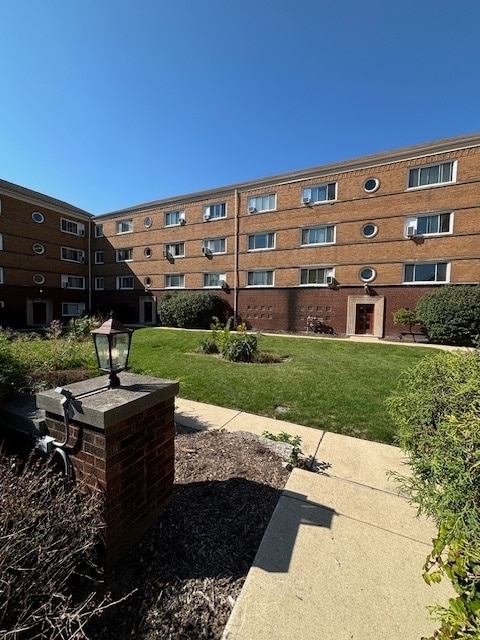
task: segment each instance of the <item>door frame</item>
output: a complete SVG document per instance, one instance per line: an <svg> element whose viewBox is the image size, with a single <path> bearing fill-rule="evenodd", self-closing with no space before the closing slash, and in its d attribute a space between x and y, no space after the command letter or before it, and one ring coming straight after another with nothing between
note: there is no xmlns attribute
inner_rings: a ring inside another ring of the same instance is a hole
<svg viewBox="0 0 480 640"><path fill-rule="evenodd" d="M26 303L27 325L30 326L44 326L42 325L34 325L34 313L33 309L34 303L41 303L45 304L45 309L46 321L45 326L47 326L52 322L53 318L53 304L51 299L45 298L27 298Z"/></svg>
<svg viewBox="0 0 480 640"><path fill-rule="evenodd" d="M361 295L357 296L348 296L347 307L347 318L346 335L355 335L381 338L384 334L384 322L385 300L385 296L378 296ZM373 332L370 334L355 334L356 318L356 308L358 304L374 304L374 319Z"/></svg>
<svg viewBox="0 0 480 640"><path fill-rule="evenodd" d="M142 324L155 325L157 316L156 301L156 296L140 296L139 301L139 323ZM144 303L147 302L152 302L152 321L148 323L145 322L145 312Z"/></svg>

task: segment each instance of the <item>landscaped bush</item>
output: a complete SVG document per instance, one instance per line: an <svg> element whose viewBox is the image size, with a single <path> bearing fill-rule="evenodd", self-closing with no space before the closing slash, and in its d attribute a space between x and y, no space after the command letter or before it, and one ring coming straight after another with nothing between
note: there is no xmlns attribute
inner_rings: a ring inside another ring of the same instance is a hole
<svg viewBox="0 0 480 640"><path fill-rule="evenodd" d="M76 487L66 489L62 478L49 465L31 460L25 465L0 453L0 637L5 638L62 640L87 637L82 631L82 627L102 606L95 594L96 581L102 576L99 568L101 536L100 496Z"/></svg>
<svg viewBox="0 0 480 640"><path fill-rule="evenodd" d="M438 527L438 534L424 568L426 583L438 582L445 576L451 580L458 596L451 599L447 608L437 607L432 608L441 623L441 628L434 637L440 640L466 640L480 637L480 351L444 353L423 359L417 366L402 375L397 390L388 401L391 417L398 427L399 443L408 456L413 477L397 477L419 512L433 518Z"/></svg>
<svg viewBox="0 0 480 640"><path fill-rule="evenodd" d="M18 387L25 374L24 368L19 360L14 355L11 344L6 336L0 331L0 405L8 395Z"/></svg>
<svg viewBox="0 0 480 640"><path fill-rule="evenodd" d="M210 327L214 316L224 319L226 312L226 306L224 300L216 294L210 293L181 292L176 294L167 294L162 297L158 304L158 313L160 321L162 325L175 327L205 329Z"/></svg>
<svg viewBox="0 0 480 640"><path fill-rule="evenodd" d="M472 346L480 335L480 286L451 286L443 287L437 291L427 294L420 299L416 308L417 317L429 339L434 342L444 344Z"/></svg>

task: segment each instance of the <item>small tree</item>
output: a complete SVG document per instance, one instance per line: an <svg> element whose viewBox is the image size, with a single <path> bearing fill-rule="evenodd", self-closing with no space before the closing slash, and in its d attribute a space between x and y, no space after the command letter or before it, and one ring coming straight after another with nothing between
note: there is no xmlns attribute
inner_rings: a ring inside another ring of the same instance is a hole
<svg viewBox="0 0 480 640"><path fill-rule="evenodd" d="M161 324L165 326L170 326L184 328L191 328L204 329L209 328L214 316L221 318L225 318L225 302L221 297L213 293L182 292L177 294L172 295L168 294L162 297L158 304L158 312Z"/></svg>
<svg viewBox="0 0 480 640"><path fill-rule="evenodd" d="M470 286L448 285L434 292L427 294L420 299L416 308L416 314L429 340L443 344L473 346L480 335L480 286Z"/></svg>
<svg viewBox="0 0 480 640"><path fill-rule="evenodd" d="M402 308L397 311L393 313L393 320L395 325L407 326L410 333L413 333L413 326L419 324L416 312L407 308Z"/></svg>

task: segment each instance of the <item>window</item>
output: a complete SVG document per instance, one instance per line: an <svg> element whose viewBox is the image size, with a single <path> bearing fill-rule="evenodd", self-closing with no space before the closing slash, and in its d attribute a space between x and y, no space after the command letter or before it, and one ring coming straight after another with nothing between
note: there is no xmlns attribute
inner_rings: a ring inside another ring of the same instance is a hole
<svg viewBox="0 0 480 640"><path fill-rule="evenodd" d="M378 232L378 226L372 223L366 223L362 228L362 232L361 230L362 235L366 238L372 238L376 236Z"/></svg>
<svg viewBox="0 0 480 640"><path fill-rule="evenodd" d="M61 259L65 261L69 261L83 263L85 260L85 255L84 251L72 248L66 247L61 247Z"/></svg>
<svg viewBox="0 0 480 640"><path fill-rule="evenodd" d="M185 224L186 221L185 212L184 210L176 210L178 211L165 212L165 226L174 226L178 225Z"/></svg>
<svg viewBox="0 0 480 640"><path fill-rule="evenodd" d="M96 264L103 264L104 262L104 252L102 251L95 251L94 258L95 265Z"/></svg>
<svg viewBox="0 0 480 640"><path fill-rule="evenodd" d="M133 248L122 248L116 250L116 262L123 262L132 261L133 259Z"/></svg>
<svg viewBox="0 0 480 640"><path fill-rule="evenodd" d="M380 180L376 178L369 178L364 182L363 187L366 193L373 193L377 191L380 186Z"/></svg>
<svg viewBox="0 0 480 640"><path fill-rule="evenodd" d="M211 273L203 273L203 287L215 287L220 288L223 282L226 282L226 273L209 272Z"/></svg>
<svg viewBox="0 0 480 640"><path fill-rule="evenodd" d="M150 217L146 217L144 220L144 225L146 228L150 228L152 225L152 218Z"/></svg>
<svg viewBox="0 0 480 640"><path fill-rule="evenodd" d="M331 244L335 242L335 226L326 226L307 228L301 230L301 245Z"/></svg>
<svg viewBox="0 0 480 640"><path fill-rule="evenodd" d="M104 277L95 277L94 282L94 284L95 290L103 290L104 288Z"/></svg>
<svg viewBox="0 0 480 640"><path fill-rule="evenodd" d="M165 244L164 249L164 253L165 257L169 257L176 258L185 256L185 245L184 241L179 243L173 243Z"/></svg>
<svg viewBox="0 0 480 640"><path fill-rule="evenodd" d="M266 271L253 271L247 272L247 286L273 286L274 278L274 272L270 270Z"/></svg>
<svg viewBox="0 0 480 640"><path fill-rule="evenodd" d="M3 233L0 233L0 250L3 250Z"/></svg>
<svg viewBox="0 0 480 640"><path fill-rule="evenodd" d="M423 283L436 282L449 282L449 263L445 262L439 262L435 263L426 263L404 264L404 283L415 282Z"/></svg>
<svg viewBox="0 0 480 640"><path fill-rule="evenodd" d="M116 227L116 233L119 234L128 233L133 231L133 220L131 219L125 219L127 220L118 221Z"/></svg>
<svg viewBox="0 0 480 640"><path fill-rule="evenodd" d="M408 237L414 235L433 235L448 234L452 233L453 213L449 212L450 213L443 213L423 215L407 218L405 222L405 235Z"/></svg>
<svg viewBox="0 0 480 640"><path fill-rule="evenodd" d="M409 169L408 180L408 188L413 188L433 185L438 184L454 182L456 178L456 162L452 161L443 163L435 164Z"/></svg>
<svg viewBox="0 0 480 640"><path fill-rule="evenodd" d="M98 238L103 237L104 235L104 233L103 224L97 224L99 225L95 225L95 237Z"/></svg>
<svg viewBox="0 0 480 640"><path fill-rule="evenodd" d="M117 290L130 290L134 288L134 280L133 276L117 276L116 281L116 286Z"/></svg>
<svg viewBox="0 0 480 640"><path fill-rule="evenodd" d="M33 214L32 212L32 217L33 221L40 224L44 222L44 217L42 213L38 212L34 212Z"/></svg>
<svg viewBox="0 0 480 640"><path fill-rule="evenodd" d="M45 276L42 274L34 274L32 277L33 282L38 285L41 285L45 283Z"/></svg>
<svg viewBox="0 0 480 640"><path fill-rule="evenodd" d="M205 221L212 219L216 219L225 218L227 214L227 206L225 202L221 203L217 203L212 205L205 206L204 209L203 217Z"/></svg>
<svg viewBox="0 0 480 640"><path fill-rule="evenodd" d="M306 187L302 189L302 203L307 204L314 204L327 201L332 201L336 199L336 182L329 183L310 187Z"/></svg>
<svg viewBox="0 0 480 640"><path fill-rule="evenodd" d="M275 248L275 233L257 233L259 234L248 235L248 251L259 250L271 249Z"/></svg>
<svg viewBox="0 0 480 640"><path fill-rule="evenodd" d="M144 283L145 288L149 288L152 286L153 282L152 278L150 276L146 276L143 281Z"/></svg>
<svg viewBox="0 0 480 640"><path fill-rule="evenodd" d="M371 267L363 267L359 272L359 276L360 280L366 283L371 282L376 278L376 270Z"/></svg>
<svg viewBox="0 0 480 640"><path fill-rule="evenodd" d="M32 248L33 252L40 255L44 253L45 251L45 246L40 243L34 243L32 246Z"/></svg>
<svg viewBox="0 0 480 640"><path fill-rule="evenodd" d="M82 276L77 276L61 275L62 288L81 289L85 289L85 278Z"/></svg>
<svg viewBox="0 0 480 640"><path fill-rule="evenodd" d="M205 239L203 242L203 253L208 253L212 254L217 253L226 253L226 238L212 238L210 239Z"/></svg>
<svg viewBox="0 0 480 640"><path fill-rule="evenodd" d="M165 276L165 288L185 288L185 274L169 274Z"/></svg>
<svg viewBox="0 0 480 640"><path fill-rule="evenodd" d="M254 196L248 199L248 212L252 213L268 211L276 210L276 193L271 194Z"/></svg>
<svg viewBox="0 0 480 640"><path fill-rule="evenodd" d="M0 267L0 284L4 284L4 272L3 267Z"/></svg>
<svg viewBox="0 0 480 640"><path fill-rule="evenodd" d="M77 316L75 317L81 316L85 314L85 303L62 303L62 315L65 316Z"/></svg>
<svg viewBox="0 0 480 640"><path fill-rule="evenodd" d="M82 236L85 234L85 225L68 219L62 218L61 221L61 231L67 233Z"/></svg>
<svg viewBox="0 0 480 640"><path fill-rule="evenodd" d="M333 278L333 268L321 267L319 268L304 268L300 269L300 285L327 285L329 281L327 279L328 277Z"/></svg>
<svg viewBox="0 0 480 640"><path fill-rule="evenodd" d="M151 258L152 254L152 251L150 247L146 247L144 250L144 256L147 258Z"/></svg>

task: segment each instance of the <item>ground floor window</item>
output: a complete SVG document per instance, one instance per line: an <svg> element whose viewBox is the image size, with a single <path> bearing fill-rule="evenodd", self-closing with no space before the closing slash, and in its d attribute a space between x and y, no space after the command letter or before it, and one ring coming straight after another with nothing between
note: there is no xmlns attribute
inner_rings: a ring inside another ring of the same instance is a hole
<svg viewBox="0 0 480 640"><path fill-rule="evenodd" d="M185 288L185 274L169 274L165 276L165 288Z"/></svg>
<svg viewBox="0 0 480 640"><path fill-rule="evenodd" d="M274 280L274 272L269 270L267 271L251 271L247 273L247 286L273 286Z"/></svg>
<svg viewBox="0 0 480 640"><path fill-rule="evenodd" d="M85 314L85 303L62 303L62 316L81 316Z"/></svg>

